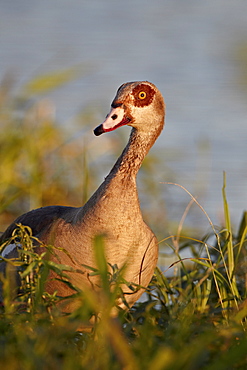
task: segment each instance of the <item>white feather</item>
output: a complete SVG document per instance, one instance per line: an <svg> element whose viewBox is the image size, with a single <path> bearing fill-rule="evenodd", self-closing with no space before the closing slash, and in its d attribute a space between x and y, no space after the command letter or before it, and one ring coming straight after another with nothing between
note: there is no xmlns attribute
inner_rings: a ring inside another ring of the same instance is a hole
<svg viewBox="0 0 247 370"><path fill-rule="evenodd" d="M3 258L4 257L5 257L10 253L16 248L17 248L17 246L14 242L13 244L9 244L3 251L1 254Z"/></svg>

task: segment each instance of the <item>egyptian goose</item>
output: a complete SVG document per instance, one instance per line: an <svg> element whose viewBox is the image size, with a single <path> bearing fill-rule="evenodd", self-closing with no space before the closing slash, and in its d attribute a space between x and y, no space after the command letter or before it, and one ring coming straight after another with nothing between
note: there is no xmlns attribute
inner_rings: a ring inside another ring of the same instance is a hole
<svg viewBox="0 0 247 370"><path fill-rule="evenodd" d="M157 238L143 220L140 208L136 183L136 176L144 158L158 137L164 125L165 107L163 98L159 90L151 83L146 81L126 83L120 86L111 105L111 109L104 122L94 129L94 134L97 136L128 124L132 129L128 143L107 177L83 207L49 206L33 210L17 218L2 235L0 241L5 240L10 237L17 224L21 224L30 226L34 235L42 242L66 249L72 257L74 262L62 251L57 251L60 258L60 263L71 266L76 269L83 270L82 265L95 266L93 248L93 241L96 234L105 234L105 252L107 260L111 265L115 264L119 267L126 265L124 277L127 281L147 287L152 277L157 262L158 250ZM85 285L94 287L94 280L89 274L89 269L84 269L84 273L70 272L71 282L82 290ZM58 296L65 296L71 294L69 287L55 279L48 279L46 289L50 293L57 291ZM143 292L143 288L134 292L123 286L129 306L133 305ZM17 257L16 245L12 244L6 247L2 254L6 258ZM66 311L71 312L74 306L68 304ZM119 306L124 306L123 302L119 302Z"/></svg>

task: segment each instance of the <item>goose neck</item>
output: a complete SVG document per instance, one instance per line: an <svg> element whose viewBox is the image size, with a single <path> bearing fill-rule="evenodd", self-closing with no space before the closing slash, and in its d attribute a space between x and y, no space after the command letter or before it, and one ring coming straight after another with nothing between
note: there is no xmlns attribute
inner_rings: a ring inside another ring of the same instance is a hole
<svg viewBox="0 0 247 370"><path fill-rule="evenodd" d="M118 159L109 175L112 176L118 175L123 176L136 176L137 173L143 161L149 150L152 146L157 137L157 135L150 133L143 132L133 128L127 145L126 146L121 155Z"/></svg>

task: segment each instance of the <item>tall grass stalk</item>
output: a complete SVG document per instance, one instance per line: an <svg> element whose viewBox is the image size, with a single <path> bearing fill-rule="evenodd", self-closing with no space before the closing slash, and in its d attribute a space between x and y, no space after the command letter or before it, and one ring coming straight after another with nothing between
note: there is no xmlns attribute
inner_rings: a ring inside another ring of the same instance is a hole
<svg viewBox="0 0 247 370"><path fill-rule="evenodd" d="M232 296L233 294L235 304L237 305L237 300L239 297L239 293L237 287L236 280L236 276L234 275L235 263L234 254L234 250L232 236L232 229L231 224L230 213L226 196L226 174L224 171L223 186L222 190L223 198L224 210L225 218L225 222L227 234L227 254L228 266L228 270L226 270L228 274L228 278L231 286Z"/></svg>

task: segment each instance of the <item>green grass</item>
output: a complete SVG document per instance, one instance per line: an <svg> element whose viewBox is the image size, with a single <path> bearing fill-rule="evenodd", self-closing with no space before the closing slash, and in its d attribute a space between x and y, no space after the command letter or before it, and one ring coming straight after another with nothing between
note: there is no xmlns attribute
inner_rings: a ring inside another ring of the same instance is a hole
<svg viewBox="0 0 247 370"><path fill-rule="evenodd" d="M241 232L236 236L227 234L229 230L223 230L217 233L214 246L207 245L207 237L199 243L193 239L188 242L194 245L191 250L197 250L197 244L204 244L200 257L196 255L188 260L180 260L177 274L168 278L157 268L144 300L138 303L128 311L117 310L117 315L113 319L111 312L115 305L116 298L121 296L123 280L120 272L115 265L108 270L105 258L102 238L97 238L95 242L96 259L98 263L98 269L91 272L100 276L102 290L99 294L89 290L81 292L78 287L74 287L75 296L79 297L81 304L76 311L69 315L62 314L56 304L62 299L55 295L51 296L45 292L45 283L49 270L55 270L67 285L66 266L57 265L36 254L32 246L34 240L28 228L20 226L13 236L14 240L17 236L26 246L19 259L8 263L7 276L1 276L4 286L4 305L0 317L1 365L13 369L55 368L136 369L244 369L246 365L246 347L247 343L246 328L247 305L246 300L246 238ZM16 299L12 294L14 283L12 278L14 268L20 271L22 290ZM78 326L89 323L91 317L95 318L89 332L75 332ZM241 229L246 233L246 214L244 214ZM233 249L229 254L229 243ZM45 253L51 253L50 246ZM234 266L231 274L229 266Z"/></svg>
<svg viewBox="0 0 247 370"><path fill-rule="evenodd" d="M104 256L104 240L100 237L95 238L95 251L98 264L97 269L89 269L90 274L99 274L102 288L101 292L97 294L89 289L82 291L77 287L73 287L74 295L80 302L79 308L70 315L64 315L59 308L65 298L61 299L56 294L50 295L45 291L45 282L51 270L56 272L64 284L69 284L67 274L69 267L56 264L49 260L50 253L57 253L52 246L47 246L43 256L36 254L32 243L37 242L29 228L19 225L12 237L13 241L18 237L24 247L17 260L8 261L6 275L0 276L4 289L4 304L0 311L0 367L6 369L148 369L194 370L246 369L247 363L246 351L247 345L246 327L247 307L246 291L247 287L246 249L247 213L243 213L242 220L236 233L232 230L231 219L226 196L226 180L224 179L222 193L224 208L224 225L220 228L214 226L206 214L211 231L204 235L183 230L183 216L174 236L164 235L160 243L160 255L169 250L175 257L175 262L163 272L158 266L144 298L127 311L117 309L115 318L111 315L116 299L122 296L123 279L121 270L116 266L108 266ZM14 97L9 84L3 84L0 93L1 114L0 121L2 132L0 139L1 170L0 219L1 230L18 215L31 208L50 204L81 205L92 187L97 186L98 178L89 173L97 174L97 165L86 145L77 140L73 132L61 127L47 111L46 104L40 107L40 99L33 103L27 93L36 86L36 94L44 94L45 88L52 88L43 78L37 79L25 89L25 95ZM67 80L70 75L66 70L65 75L55 74L52 87ZM22 288L17 297L13 293L17 284L13 278L17 270ZM147 180L146 190L151 189L148 160L144 172L143 181ZM91 327L88 331L76 331L80 325ZM191 194L191 199L205 212ZM181 253L185 254L189 257L182 258ZM84 135L88 131L84 125ZM80 175L82 167L84 175Z"/></svg>

